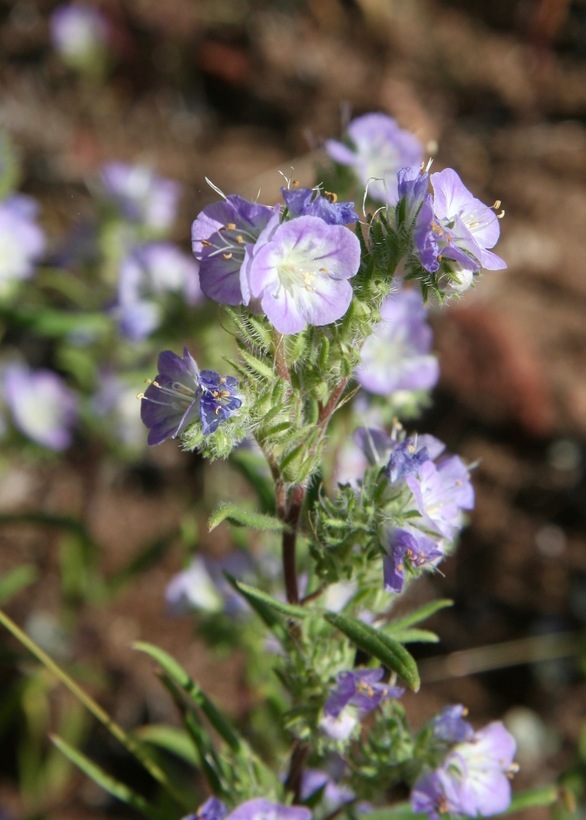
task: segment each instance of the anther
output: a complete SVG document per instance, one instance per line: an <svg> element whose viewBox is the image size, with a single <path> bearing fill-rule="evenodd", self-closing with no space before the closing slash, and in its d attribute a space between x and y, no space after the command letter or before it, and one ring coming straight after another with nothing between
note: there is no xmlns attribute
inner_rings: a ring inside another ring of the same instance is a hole
<svg viewBox="0 0 586 820"><path fill-rule="evenodd" d="M334 192L324 191L324 195L330 202L335 204L338 200L338 195Z"/></svg>
<svg viewBox="0 0 586 820"><path fill-rule="evenodd" d="M141 400L145 397L145 394L142 392L140 392L136 394L136 399Z"/></svg>
<svg viewBox="0 0 586 820"><path fill-rule="evenodd" d="M223 259L228 260L232 258L233 257L233 253L231 252L229 253L222 253L222 258L225 258Z"/></svg>
<svg viewBox="0 0 586 820"><path fill-rule="evenodd" d="M234 223L227 223L225 227L228 230L236 230L236 224Z"/></svg>

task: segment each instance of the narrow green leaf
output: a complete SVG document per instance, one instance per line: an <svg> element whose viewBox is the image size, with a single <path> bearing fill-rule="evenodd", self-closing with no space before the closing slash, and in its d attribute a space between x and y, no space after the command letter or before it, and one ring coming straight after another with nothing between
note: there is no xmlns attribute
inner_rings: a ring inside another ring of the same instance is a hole
<svg viewBox="0 0 586 820"><path fill-rule="evenodd" d="M57 736L53 735L51 740L69 760L108 793L139 811L152 820L168 820L168 815L160 813L152 807L152 802L146 800L135 792L129 787L117 780L88 758L65 741Z"/></svg>
<svg viewBox="0 0 586 820"><path fill-rule="evenodd" d="M235 587L249 600L251 598L264 604L271 609L284 615L287 617L297 619L303 619L312 614L312 610L305 607L290 604L277 600L260 590L238 581L235 581Z"/></svg>
<svg viewBox="0 0 586 820"><path fill-rule="evenodd" d="M247 526L253 529L268 531L278 531L282 530L284 526L283 522L273 516L243 509L234 504L226 503L218 506L208 520L208 529L210 532L214 529L221 523L226 520L236 525L243 526Z"/></svg>
<svg viewBox="0 0 586 820"><path fill-rule="evenodd" d="M452 606L454 602L450 599L440 599L426 604L410 613L400 618L389 621L384 628L387 633L394 634L395 629L401 629L405 627L409 627L422 621L430 617L438 611L445 608Z"/></svg>
<svg viewBox="0 0 586 820"><path fill-rule="evenodd" d="M31 565L22 565L10 571L0 580L0 605L15 595L20 591L35 581L37 577L37 571L35 567Z"/></svg>
<svg viewBox="0 0 586 820"><path fill-rule="evenodd" d="M415 661L408 651L398 642L379 630L358 620L339 613L327 612L325 616L326 620L350 638L357 646L378 659L386 666L398 674L413 691L418 691L420 684L419 675Z"/></svg>
<svg viewBox="0 0 586 820"><path fill-rule="evenodd" d="M388 636L402 644L411 643L439 643L439 638L433 631L416 628L409 628L394 630L390 633L386 628L382 628L382 631Z"/></svg>
<svg viewBox="0 0 586 820"><path fill-rule="evenodd" d="M167 676L190 696L193 701L200 709L219 734L233 750L238 751L241 745L241 740L223 716L216 708L212 702L188 674L181 665L163 650L151 644L143 642L137 642L133 644L134 648L145 653L154 659L160 665Z"/></svg>
<svg viewBox="0 0 586 820"><path fill-rule="evenodd" d="M224 574L228 581L237 593L244 597L251 607L259 616L265 624L275 635L279 639L282 644L287 636L287 632L280 619L275 615L274 610L263 601L256 597L251 596L240 587L237 580L229 574L225 572Z"/></svg>
<svg viewBox="0 0 586 820"><path fill-rule="evenodd" d="M510 805L506 811L498 816L506 816L525 809L537 807L550 806L560 801L561 797L560 788L554 784L538 787L514 794Z"/></svg>
<svg viewBox="0 0 586 820"><path fill-rule="evenodd" d="M142 726L135 730L135 734L143 741L163 749L175 755L194 767L198 766L198 758L194 751L193 746L187 733L174 726L162 724L151 724Z"/></svg>

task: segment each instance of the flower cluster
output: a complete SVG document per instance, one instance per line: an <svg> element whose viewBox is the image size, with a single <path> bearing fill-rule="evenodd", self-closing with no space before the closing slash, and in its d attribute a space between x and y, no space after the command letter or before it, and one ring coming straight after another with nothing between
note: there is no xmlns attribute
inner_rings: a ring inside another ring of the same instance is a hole
<svg viewBox="0 0 586 820"><path fill-rule="evenodd" d="M344 740L349 737L357 723L357 715L361 716L375 709L384 701L390 698L397 698L402 696L404 689L381 682L385 672L381 667L372 669L357 669L340 672L336 679L336 685L327 698L324 708L324 715L319 726L331 739Z"/></svg>
<svg viewBox="0 0 586 820"><path fill-rule="evenodd" d="M139 395L141 399L141 419L149 430L148 445L157 445L169 438L176 438L198 419L204 435L210 435L242 406L242 400L237 391L238 381L232 376L221 377L214 371L208 370L200 371L194 359L185 348L182 358L171 351L164 351L159 355L158 364L159 373L144 393Z"/></svg>
<svg viewBox="0 0 586 820"><path fill-rule="evenodd" d="M449 745L449 750L440 766L421 775L414 785L411 794L411 804L414 811L426 813L429 820L438 820L448 814L476 817L491 816L505 810L509 805L511 797L510 777L517 771L517 765L513 762L516 746L514 739L501 722L494 722L475 732L470 724L462 719L463 707L449 707L432 723L432 729L437 739Z"/></svg>
<svg viewBox="0 0 586 820"><path fill-rule="evenodd" d="M463 525L463 513L474 507L474 494L467 467L459 457L445 454L445 445L433 436L425 435L410 438L390 437L382 430L359 428L355 435L357 442L370 462L380 467L387 482L393 504L400 493L403 522L387 528L387 548L383 561L384 585L387 590L396 593L403 589L406 571L413 572L424 565L436 565L444 553L444 542L453 540Z"/></svg>
<svg viewBox="0 0 586 820"><path fill-rule="evenodd" d="M205 207L192 225L192 248L198 262L202 291L211 298L225 305L244 304L255 310L262 310L276 330L284 334L298 333L308 325L323 326L340 319L349 307L353 293L349 280L357 273L360 262L360 245L356 235L343 226L346 221L357 221L357 216L349 203L337 203L309 189L284 190L285 208L271 208L233 196Z"/></svg>

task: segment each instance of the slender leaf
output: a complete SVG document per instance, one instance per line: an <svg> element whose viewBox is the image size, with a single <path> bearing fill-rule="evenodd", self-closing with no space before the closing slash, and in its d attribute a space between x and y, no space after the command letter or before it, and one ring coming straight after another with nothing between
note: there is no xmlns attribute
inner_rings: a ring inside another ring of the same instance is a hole
<svg viewBox="0 0 586 820"><path fill-rule="evenodd" d="M260 599L250 595L241 588L238 581L232 576L225 572L224 575L235 591L245 599L251 607L259 616L265 624L276 636L282 643L287 636L287 632L281 621L275 614L273 609Z"/></svg>
<svg viewBox="0 0 586 820"><path fill-rule="evenodd" d="M253 529L271 531L278 531L282 530L284 526L283 522L272 516L256 512L243 509L234 504L225 503L217 507L210 517L208 523L208 528L210 532L225 520L240 526L247 526Z"/></svg>
<svg viewBox="0 0 586 820"><path fill-rule="evenodd" d="M188 734L184 731L174 726L162 724L150 724L138 728L135 733L142 740L165 750L175 755L189 764L195 767L198 765L198 758L195 753Z"/></svg>
<svg viewBox="0 0 586 820"><path fill-rule="evenodd" d="M299 619L303 619L312 614L312 610L305 607L289 604L273 598L269 595L260 590L239 581L234 581L235 586L247 600L253 599L262 603L271 609L290 618Z"/></svg>
<svg viewBox="0 0 586 820"><path fill-rule="evenodd" d="M88 758L65 741L54 734L50 739L70 761L107 792L119 800L131 806L153 820L168 820L168 815L160 813L153 807L151 802L146 800L135 792L131 788L117 780Z"/></svg>
<svg viewBox="0 0 586 820"><path fill-rule="evenodd" d="M0 580L0 605L2 605L8 600L37 579L37 571L35 567L31 565L21 565L8 572Z"/></svg>
<svg viewBox="0 0 586 820"><path fill-rule="evenodd" d="M241 746L241 740L226 720L203 691L192 679L179 663L163 650L153 645L143 642L135 642L134 648L145 653L151 657L158 663L169 678L189 695L192 700L200 709L218 733L233 750L237 751Z"/></svg>
<svg viewBox="0 0 586 820"><path fill-rule="evenodd" d="M398 674L413 691L418 691L420 684L419 675L415 661L408 651L398 642L384 633L361 621L339 613L328 612L325 615L325 619L350 638L357 646L378 659L386 666Z"/></svg>
<svg viewBox="0 0 586 820"><path fill-rule="evenodd" d="M394 630L412 626L432 616L436 612L448 607L452 606L454 602L450 599L438 599L440 600L430 602L400 618L389 621L384 627L386 634L394 634Z"/></svg>
<svg viewBox="0 0 586 820"><path fill-rule="evenodd" d="M429 630L414 628L409 628L394 630L390 633L383 627L381 631L388 636L402 644L411 643L438 643L439 641L437 634Z"/></svg>

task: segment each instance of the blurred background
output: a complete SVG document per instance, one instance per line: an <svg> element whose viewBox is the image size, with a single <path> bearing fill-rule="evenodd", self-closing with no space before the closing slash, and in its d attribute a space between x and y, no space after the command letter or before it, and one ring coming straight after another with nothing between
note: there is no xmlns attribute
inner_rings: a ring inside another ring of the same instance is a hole
<svg viewBox="0 0 586 820"><path fill-rule="evenodd" d="M519 738L520 786L543 784L562 774L580 783L586 762L586 690L580 656L586 611L586 279L583 260L586 225L586 0L174 0L114 0L77 5L99 15L60 34L55 25L56 2L5 1L0 4L0 185L12 212L0 206L0 424L0 596L7 611L125 726L174 719L173 708L146 659L129 649L135 639L157 643L176 656L236 717L245 714L252 695L243 684L243 659L222 647L210 652L189 618L169 620L164 589L194 549L216 550L232 535L225 529L206 534L205 517L226 492L240 493L239 473L221 462L203 472L201 462L169 443L147 451L136 397L162 348L200 350L209 366L220 366L226 352L218 311L180 281L165 290L171 320L160 326L149 312L127 315L119 275L136 243L166 245L190 267L190 224L204 204L217 198L205 176L224 192L274 202L285 175L312 185L325 138L339 138L350 118L377 109L394 117L427 145L437 170L450 165L483 202L501 201L505 210L499 250L509 269L485 273L475 291L432 317L443 378L418 429L433 433L473 464L478 503L457 554L442 565L443 575L425 576L410 591L411 600L450 596L456 604L433 620L443 642L420 653L423 690L405 703L417 724L448 702L465 703L475 724L504 716ZM3 633L0 637L0 816L76 820L133 815L67 766L45 739L55 729L130 783L139 773L52 679ZM135 184L145 192L156 177L175 181L156 224L121 207L112 162L144 169ZM12 277L1 270L14 256L16 191L36 214L25 245L36 268ZM136 329L138 321L150 322L148 334Z"/></svg>

